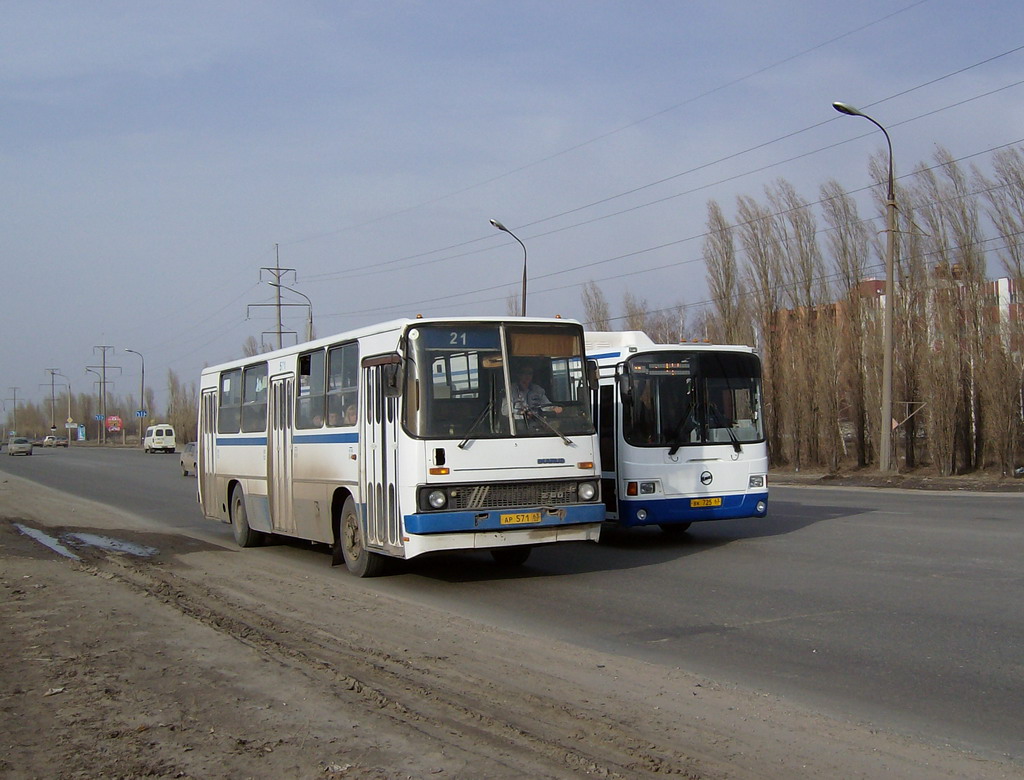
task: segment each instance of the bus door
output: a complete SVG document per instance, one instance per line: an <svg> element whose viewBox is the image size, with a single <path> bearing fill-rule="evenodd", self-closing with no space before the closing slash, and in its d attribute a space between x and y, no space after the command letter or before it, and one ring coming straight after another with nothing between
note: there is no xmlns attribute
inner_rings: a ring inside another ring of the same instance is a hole
<svg viewBox="0 0 1024 780"><path fill-rule="evenodd" d="M274 531L293 534L297 531L293 508L292 471L292 402L294 379L291 375L270 378L270 388L267 451L267 488L272 527Z"/></svg>
<svg viewBox="0 0 1024 780"><path fill-rule="evenodd" d="M398 398L390 388L394 385L399 359L396 355L364 359L363 364L363 396L366 400L363 408L360 441L363 452L361 458L364 475L364 517L367 547L379 549L383 548L400 555L403 547L400 508L398 504L398 445L399 437Z"/></svg>
<svg viewBox="0 0 1024 780"><path fill-rule="evenodd" d="M215 389L203 393L200 408L199 434L200 439L197 445L197 467L199 499L204 516L209 517L221 516L216 485L216 438L217 416L217 394Z"/></svg>

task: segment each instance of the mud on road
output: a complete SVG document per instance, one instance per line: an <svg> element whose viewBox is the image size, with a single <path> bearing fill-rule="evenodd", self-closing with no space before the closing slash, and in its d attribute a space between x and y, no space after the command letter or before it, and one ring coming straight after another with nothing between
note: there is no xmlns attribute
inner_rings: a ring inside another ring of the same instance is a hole
<svg viewBox="0 0 1024 780"><path fill-rule="evenodd" d="M161 532L130 516L7 476L0 481L0 778L182 777L411 778L531 778L918 777L1013 777L1021 769L808 712L776 698L691 674L520 634L514 628L485 625L357 587L345 572L324 564L323 576L299 575L273 547L244 551L199 540ZM86 532L158 550L151 556L77 543L67 534ZM24 532L33 528L65 543L78 560L60 555Z"/></svg>

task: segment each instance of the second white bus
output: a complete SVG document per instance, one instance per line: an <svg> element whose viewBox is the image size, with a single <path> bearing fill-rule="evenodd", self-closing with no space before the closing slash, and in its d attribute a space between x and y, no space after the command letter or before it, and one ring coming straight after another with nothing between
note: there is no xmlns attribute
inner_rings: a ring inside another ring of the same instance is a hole
<svg viewBox="0 0 1024 780"><path fill-rule="evenodd" d="M607 506L607 519L623 526L657 525L668 534L685 532L694 521L766 516L768 505L768 457L762 409L760 360L750 347L685 343L674 345L655 344L644 332L586 332L587 356L598 363L600 376L597 406L604 499Z"/></svg>
<svg viewBox="0 0 1024 780"><path fill-rule="evenodd" d="M199 498L205 517L232 524L239 546L259 545L270 533L330 544L337 564L343 562L358 577L379 574L387 557L406 559L437 550L486 549L501 563L524 563L533 545L562 541L597 541L604 516L590 398L597 371L587 371L582 326L562 319L402 319L207 368L202 373L198 454ZM523 410L507 402L519 367L527 366L547 394L548 409Z"/></svg>

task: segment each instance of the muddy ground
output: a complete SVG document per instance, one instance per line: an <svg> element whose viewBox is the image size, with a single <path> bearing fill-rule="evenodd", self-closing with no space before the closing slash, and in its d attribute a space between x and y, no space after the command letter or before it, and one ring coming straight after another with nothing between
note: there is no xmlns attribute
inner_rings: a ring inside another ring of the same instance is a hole
<svg viewBox="0 0 1024 780"><path fill-rule="evenodd" d="M690 673L581 649L464 619L354 587L346 572L325 565L322 576L301 575L273 548L246 551L173 534L133 517L10 477L0 477L0 778L620 778L1021 777L1023 769L809 712L775 697ZM83 531L159 549L153 557L75 544L65 534ZM24 533L35 528L65 542L78 561L60 555Z"/></svg>

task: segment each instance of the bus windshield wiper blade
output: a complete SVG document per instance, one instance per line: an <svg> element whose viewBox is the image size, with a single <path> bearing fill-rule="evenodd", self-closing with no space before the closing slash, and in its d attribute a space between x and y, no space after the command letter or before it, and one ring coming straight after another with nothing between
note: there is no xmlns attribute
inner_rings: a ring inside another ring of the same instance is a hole
<svg viewBox="0 0 1024 780"><path fill-rule="evenodd" d="M542 425L562 439L566 446L571 446L573 445L572 441L546 421L541 415L534 411L527 408L524 412L524 418L533 418L540 422Z"/></svg>
<svg viewBox="0 0 1024 780"><path fill-rule="evenodd" d="M472 433L480 423L487 415L491 410L493 402L489 401L488 402L468 429L465 437L458 445L459 449L464 449L472 437Z"/></svg>

